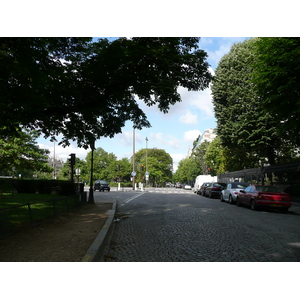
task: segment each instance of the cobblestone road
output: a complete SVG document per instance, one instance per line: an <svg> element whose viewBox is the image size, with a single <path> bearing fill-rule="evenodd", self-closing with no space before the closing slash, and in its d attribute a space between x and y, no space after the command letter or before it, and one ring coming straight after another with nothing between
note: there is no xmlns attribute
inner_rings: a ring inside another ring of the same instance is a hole
<svg viewBox="0 0 300 300"><path fill-rule="evenodd" d="M300 218L300 207L293 209L287 214L267 210L253 211L248 208L223 203L218 199L209 199L195 194L190 191L182 193L172 193L172 190L164 190L160 192L148 192L144 193L130 192L118 194L118 212L117 216L120 220L114 223L114 231L109 249L104 256L105 261L150 262L170 262L174 261L189 262L225 262L229 261L246 262L293 262L300 261L300 234L299 230Z"/></svg>

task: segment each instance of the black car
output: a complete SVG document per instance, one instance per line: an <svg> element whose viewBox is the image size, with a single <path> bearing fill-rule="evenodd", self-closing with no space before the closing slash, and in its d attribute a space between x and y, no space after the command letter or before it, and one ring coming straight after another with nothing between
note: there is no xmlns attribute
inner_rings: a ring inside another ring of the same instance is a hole
<svg viewBox="0 0 300 300"><path fill-rule="evenodd" d="M208 186L209 186L211 182L204 182L201 186L198 192L199 195L205 196L205 191L207 187Z"/></svg>
<svg viewBox="0 0 300 300"><path fill-rule="evenodd" d="M108 182L104 180L96 180L96 181L94 185L94 191L99 190L99 191L103 191L107 190L108 192L110 191L110 187Z"/></svg>
<svg viewBox="0 0 300 300"><path fill-rule="evenodd" d="M213 182L208 186L207 187L205 191L205 196L210 198L215 197L220 197L222 189L226 189L227 185L226 183L214 182Z"/></svg>

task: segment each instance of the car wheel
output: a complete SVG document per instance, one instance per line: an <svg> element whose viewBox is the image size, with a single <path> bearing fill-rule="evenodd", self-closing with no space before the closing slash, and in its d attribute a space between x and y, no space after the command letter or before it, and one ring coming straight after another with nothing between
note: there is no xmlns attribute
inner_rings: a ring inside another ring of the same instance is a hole
<svg viewBox="0 0 300 300"><path fill-rule="evenodd" d="M236 204L237 206L241 206L241 204L238 196L236 199Z"/></svg>
<svg viewBox="0 0 300 300"><path fill-rule="evenodd" d="M232 196L230 194L229 197L229 204L233 204Z"/></svg>
<svg viewBox="0 0 300 300"><path fill-rule="evenodd" d="M224 202L223 194L221 194L220 198L221 202Z"/></svg>
<svg viewBox="0 0 300 300"><path fill-rule="evenodd" d="M257 210L257 207L254 200L252 199L250 203L250 206L252 210Z"/></svg>

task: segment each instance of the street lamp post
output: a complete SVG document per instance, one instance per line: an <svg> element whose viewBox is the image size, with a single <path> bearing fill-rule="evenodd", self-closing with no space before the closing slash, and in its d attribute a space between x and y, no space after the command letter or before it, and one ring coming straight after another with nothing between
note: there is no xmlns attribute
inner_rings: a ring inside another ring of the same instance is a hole
<svg viewBox="0 0 300 300"><path fill-rule="evenodd" d="M133 126L133 160L132 158L133 166L132 177L133 179L132 178L133 186L133 190L135 190L136 177L135 168L135 129Z"/></svg>
<svg viewBox="0 0 300 300"><path fill-rule="evenodd" d="M149 177L148 172L148 139L146 136L146 187L148 187L148 175Z"/></svg>

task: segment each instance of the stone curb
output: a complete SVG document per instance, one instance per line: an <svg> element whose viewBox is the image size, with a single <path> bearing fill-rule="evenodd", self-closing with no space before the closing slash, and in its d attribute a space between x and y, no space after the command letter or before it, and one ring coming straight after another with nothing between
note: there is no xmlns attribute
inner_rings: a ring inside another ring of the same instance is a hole
<svg viewBox="0 0 300 300"><path fill-rule="evenodd" d="M107 241L109 237L114 219L116 211L117 202L115 200L113 203L112 209L107 211L108 217L108 218L93 243L87 251L81 262L99 262L104 250L106 246Z"/></svg>

